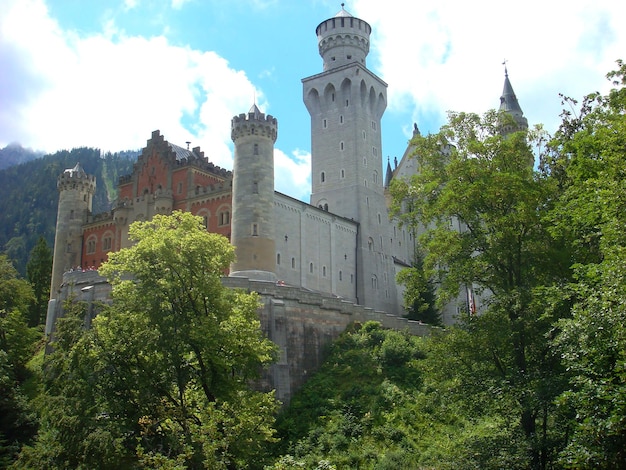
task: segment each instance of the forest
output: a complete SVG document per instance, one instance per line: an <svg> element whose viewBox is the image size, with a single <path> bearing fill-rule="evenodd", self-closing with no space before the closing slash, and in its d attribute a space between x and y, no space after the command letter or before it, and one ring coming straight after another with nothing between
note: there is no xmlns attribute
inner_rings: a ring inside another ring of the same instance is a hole
<svg viewBox="0 0 626 470"><path fill-rule="evenodd" d="M24 276L14 267L8 250L0 258L0 468L169 469L533 469L626 469L626 138L626 65L618 60L617 69L607 75L613 88L606 94L592 93L579 100L563 96L562 124L552 136L540 127L509 133L508 117L491 110L483 115L451 111L447 124L436 134L413 138L418 174L392 185L394 215L419 232L419 262L401 276L413 315L437 310L469 285L484 301L478 314L467 308L453 327L434 327L426 338L384 329L376 321L352 325L327 349L324 363L284 407L271 392L254 389L255 378L278 358L277 347L263 335L257 318L257 294L225 289L219 279L234 257L234 249L224 237L205 232L200 219L182 211L131 225L132 246L111 255L99 271L113 286L113 302L101 306L89 329L84 328L86 306L70 300L45 356L41 322L41 301L51 254L44 236L38 239L27 257Z"/></svg>

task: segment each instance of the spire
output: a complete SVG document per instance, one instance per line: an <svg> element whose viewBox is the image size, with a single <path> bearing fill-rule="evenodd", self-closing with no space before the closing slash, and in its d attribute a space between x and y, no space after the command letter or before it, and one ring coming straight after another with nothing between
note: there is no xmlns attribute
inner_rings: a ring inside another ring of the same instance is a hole
<svg viewBox="0 0 626 470"><path fill-rule="evenodd" d="M257 106L255 102L252 107L250 109L248 113L253 115L256 117L257 117L262 114L262 113Z"/></svg>
<svg viewBox="0 0 626 470"><path fill-rule="evenodd" d="M505 60L503 64L505 68L505 78L503 90L500 100L500 104L499 111L510 114L514 119L518 126L518 130L524 129L528 129L528 123L525 117L514 92L508 75L508 71Z"/></svg>
<svg viewBox="0 0 626 470"><path fill-rule="evenodd" d="M393 170L392 170L389 157L388 156L388 161L386 169L385 182L385 188L389 188L390 185L392 180L393 174Z"/></svg>

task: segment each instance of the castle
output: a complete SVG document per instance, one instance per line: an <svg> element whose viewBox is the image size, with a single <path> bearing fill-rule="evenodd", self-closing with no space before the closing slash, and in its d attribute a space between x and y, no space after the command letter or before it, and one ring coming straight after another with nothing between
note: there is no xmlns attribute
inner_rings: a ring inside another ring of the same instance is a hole
<svg viewBox="0 0 626 470"><path fill-rule="evenodd" d="M231 136L234 143L234 167L232 172L212 165L198 146L190 150L166 141L158 130L153 132L130 174L120 179L118 200L110 213L92 214L92 199L96 183L94 177L86 174L79 163L58 177L59 200L51 292L47 331L51 331L62 301L77 284L89 286L91 299L106 297L106 288L95 272L110 252L129 246L128 227L132 222L181 209L202 217L207 230L227 236L236 248L237 257L224 284L258 290L263 296L267 318L261 315L265 330L281 344L279 328L285 328L283 367L292 368L282 380L274 376L274 386L281 380L297 386L296 371L316 364L294 366L288 351L290 342L297 349L299 330L289 327L291 312L298 310L297 320L317 328L314 348L317 355L323 342L339 333L350 319L377 319L399 327L411 323L399 319L403 313L403 288L395 283L397 272L412 263L417 235L389 217L387 188L394 178L404 178L417 171L410 146L394 169L388 161L384 178L381 142L381 120L387 104L387 84L366 67L371 30L370 24L349 14L343 7L339 13L317 25L316 33L324 71L303 79L303 99L311 118L311 168L312 190L309 204L274 190L274 145L278 135L278 120L261 112L257 106L231 120ZM506 73L500 109L510 113L519 125L528 127ZM443 314L445 323L453 322L458 306L452 304ZM278 326L276 308L283 312L287 323ZM309 354L300 348L299 357ZM422 333L422 326L411 325ZM322 325L333 324L329 331Z"/></svg>

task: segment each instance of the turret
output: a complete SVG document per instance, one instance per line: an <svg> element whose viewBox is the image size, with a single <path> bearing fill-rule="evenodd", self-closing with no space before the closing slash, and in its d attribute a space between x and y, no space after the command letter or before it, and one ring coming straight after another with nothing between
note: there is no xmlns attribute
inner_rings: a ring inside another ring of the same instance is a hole
<svg viewBox="0 0 626 470"><path fill-rule="evenodd" d="M58 177L57 186L59 197L54 248L53 267L51 285L51 299L56 298L57 292L61 285L64 272L81 265L82 241L82 226L86 221L87 215L92 211L92 200L96 187L95 176L87 175L78 162L73 169L67 169Z"/></svg>
<svg viewBox="0 0 626 470"><path fill-rule="evenodd" d="M231 137L235 146L233 176L231 240L236 250L236 260L231 267L231 276L243 276L254 279L275 281L275 256L274 185L274 144L277 138L277 121L273 116L262 113L254 104L248 113L234 117L231 122Z"/></svg>
<svg viewBox="0 0 626 470"><path fill-rule="evenodd" d="M324 63L323 71L327 71L356 61L364 67L366 66L366 57L369 51L369 40L371 32L371 27L367 22L354 17L343 8L345 4L341 3L342 9L335 16L320 23L316 29L319 51Z"/></svg>
<svg viewBox="0 0 626 470"><path fill-rule="evenodd" d="M528 122L523 113L513 89L508 76L508 71L505 64L505 80L502 95L500 98L500 105L499 110L512 116L516 124L515 125L509 124L502 127L502 133L507 134L518 131L528 129Z"/></svg>

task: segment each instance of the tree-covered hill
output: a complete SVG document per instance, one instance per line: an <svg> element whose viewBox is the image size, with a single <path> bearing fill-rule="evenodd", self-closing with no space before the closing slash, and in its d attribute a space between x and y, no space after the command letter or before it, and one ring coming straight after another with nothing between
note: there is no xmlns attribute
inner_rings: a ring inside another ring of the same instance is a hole
<svg viewBox="0 0 626 470"><path fill-rule="evenodd" d="M138 152L129 151L101 154L100 149L88 148L77 148L70 151L64 150L14 166L0 170L0 185L3 195L0 199L0 250L8 255L23 276L29 253L35 245L40 235L44 237L49 245L53 246L57 213L58 193L56 188L57 178L65 169L72 168L79 162L88 174L96 175L97 187L93 207L95 213L108 210L112 202L117 196L116 190L119 176L130 173Z"/></svg>
<svg viewBox="0 0 626 470"><path fill-rule="evenodd" d="M0 149L0 170L14 166L42 157L44 153L25 148L18 144L13 143L8 145L4 148Z"/></svg>

